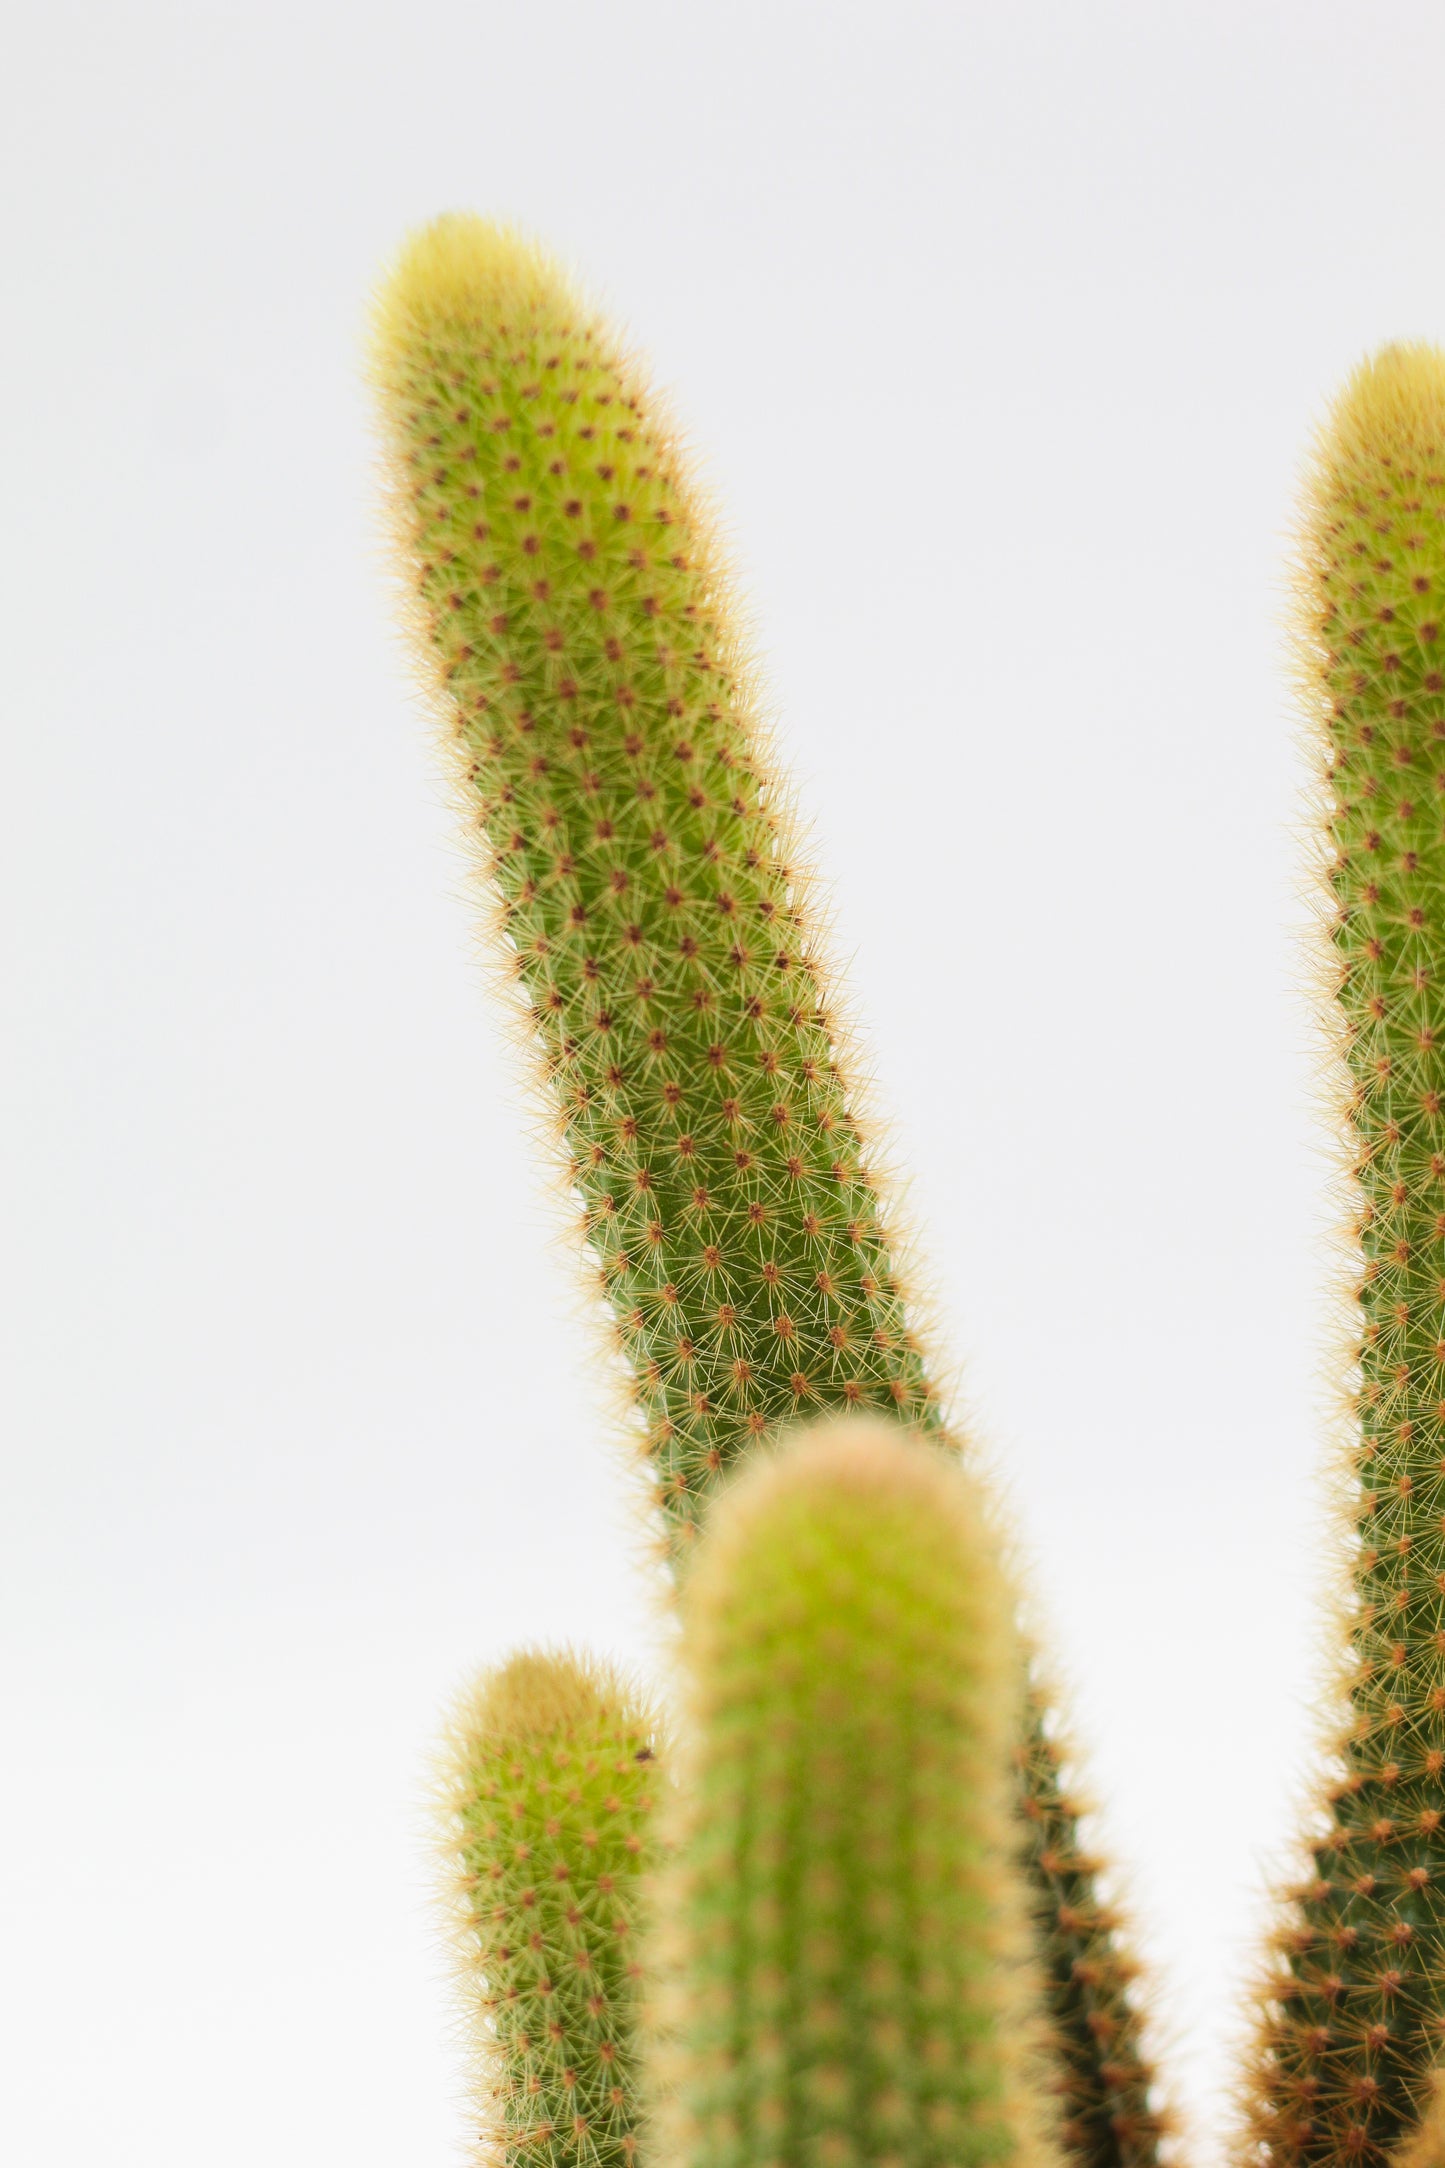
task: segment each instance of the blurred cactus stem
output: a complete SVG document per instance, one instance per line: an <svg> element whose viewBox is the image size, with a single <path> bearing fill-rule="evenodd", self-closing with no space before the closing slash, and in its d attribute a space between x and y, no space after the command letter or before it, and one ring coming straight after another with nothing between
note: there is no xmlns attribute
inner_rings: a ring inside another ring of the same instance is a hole
<svg viewBox="0 0 1445 2168"><path fill-rule="evenodd" d="M691 1752L677 1856L666 1878L659 1974L677 1997L666 2019L664 2155L691 2168L926 2168L1054 2161L1041 2102L1039 2001L1007 1774L1017 1695L1010 1597L996 1566L997 1541L977 1491L955 1462L878 1418L831 1421L749 1468L720 1501L683 1601Z"/></svg>
<svg viewBox="0 0 1445 2168"><path fill-rule="evenodd" d="M458 1948L469 2003L467 2046L479 2124L478 2163L553 2168L629 2168L638 2148L641 1903L645 1876L653 1860L653 1811L658 1789L658 1736L652 1713L609 1667L569 1653L523 1652L481 1679L454 1718L447 1743L444 1785L448 1867L457 1882Z"/></svg>

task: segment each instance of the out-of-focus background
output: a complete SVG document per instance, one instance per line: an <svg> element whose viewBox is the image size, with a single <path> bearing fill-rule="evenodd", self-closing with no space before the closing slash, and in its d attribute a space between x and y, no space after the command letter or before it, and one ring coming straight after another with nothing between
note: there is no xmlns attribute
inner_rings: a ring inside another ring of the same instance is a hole
<svg viewBox="0 0 1445 2168"><path fill-rule="evenodd" d="M4 1170L0 2150L28 2168L443 2166L467 2136L431 1905L425 1787L438 1714L472 1667L524 1637L569 1638L655 1663L632 1513L513 1051L484 992L452 826L390 621L359 354L369 283L409 226L448 206L512 215L572 259L655 359L728 507L792 761L976 1424L1006 1479L1074 1698L1107 1840L1127 1864L1179 2086L1208 2152L1271 1863L1288 1844L1309 1755L1320 1590L1330 1159L1299 937L1303 783L1283 654L1284 556L1302 449L1329 393L1364 349L1393 336L1445 337L1445 18L1430 0L1127 0L510 4L19 0L0 81L0 707L3 711Z"/></svg>

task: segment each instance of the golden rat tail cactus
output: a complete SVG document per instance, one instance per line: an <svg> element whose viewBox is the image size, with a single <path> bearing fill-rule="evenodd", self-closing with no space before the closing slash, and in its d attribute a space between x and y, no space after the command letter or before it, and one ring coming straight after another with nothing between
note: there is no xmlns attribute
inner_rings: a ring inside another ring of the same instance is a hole
<svg viewBox="0 0 1445 2168"><path fill-rule="evenodd" d="M660 2155L684 2168L989 2168L1009 2162L1041 2168L1054 2158L1035 2092L1038 2021L1007 1768L1018 1698L1011 1607L980 1496L957 1465L885 1422L836 1420L747 1470L718 1505L684 1598L690 1761L676 1861L665 1882L663 1979L675 1977L677 2058Z"/></svg>
<svg viewBox="0 0 1445 2168"><path fill-rule="evenodd" d="M1274 2168L1382 2164L1415 2129L1429 2096L1429 2071L1445 2047L1445 1266L1445 354L1427 347L1390 347L1354 374L1315 446L1302 535L1298 611L1299 652L1327 775L1325 816L1344 1052L1349 1074L1348 1134L1358 1191L1356 1312L1350 1366L1358 1384L1346 1706L1312 1864L1281 1936L1253 2075L1253 2137Z"/></svg>
<svg viewBox="0 0 1445 2168"><path fill-rule="evenodd" d="M836 1026L836 995L806 911L806 889L712 520L642 371L613 332L536 247L476 218L447 217L412 240L379 297L372 358L394 483L395 519L419 649L454 758L462 806L496 902L498 948L512 974L559 1128L592 1266L634 1385L637 1424L676 1561L685 1561L712 1489L742 1452L780 1424L832 1409L890 1412L939 1439L945 1430L861 1136L856 1088ZM1150 2168L1158 2131L1124 1965L1045 1754L1020 1756L1050 1997L1065 2040L1066 2129L1078 2168Z"/></svg>
<svg viewBox="0 0 1445 2168"><path fill-rule="evenodd" d="M630 2168L637 2146L639 2111L640 1910L644 1878L653 1861L654 1808L658 1788L656 1720L609 1667L567 1653L523 1652L480 1681L454 1719L447 1745L445 1800L448 1857L456 1869L460 1954L473 2008L469 2051L482 2138L477 2157L491 2168L526 2163L565 2168Z"/></svg>
<svg viewBox="0 0 1445 2168"><path fill-rule="evenodd" d="M382 295L375 349L402 544L426 661L456 751L464 804L497 895L500 937L515 972L564 1132L590 1253L633 1375L658 1496L675 1541L685 1546L716 1478L755 1437L817 1405L893 1407L928 1429L939 1426L860 1143L830 1014L832 994L811 939L781 782L764 740L712 523L635 363L549 262L529 245L476 219L447 218L414 240Z"/></svg>

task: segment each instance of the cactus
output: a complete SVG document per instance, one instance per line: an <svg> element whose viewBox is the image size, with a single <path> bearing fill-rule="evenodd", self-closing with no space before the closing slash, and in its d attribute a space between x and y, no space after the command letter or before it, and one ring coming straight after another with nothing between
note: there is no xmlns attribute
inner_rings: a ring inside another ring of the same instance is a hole
<svg viewBox="0 0 1445 2168"><path fill-rule="evenodd" d="M468 815L487 853L505 938L566 1129L570 1182L584 1202L585 1232L639 1394L658 1491L675 1543L688 1543L713 1480L749 1440L817 1405L891 1406L931 1429L938 1425L859 1142L776 770L763 739L712 526L631 363L536 252L476 220L444 219L415 241L395 272L379 317L378 372L401 479L399 509L431 659L461 758Z"/></svg>
<svg viewBox="0 0 1445 2168"><path fill-rule="evenodd" d="M1438 2068L1430 2080L1419 2124L1391 2156L1391 2168L1445 2168L1445 2091Z"/></svg>
<svg viewBox="0 0 1445 2168"><path fill-rule="evenodd" d="M554 2168L631 2168L638 2126L641 1894L653 1856L652 1811L657 1791L656 1722L608 1667L567 1654L523 1652L483 1679L454 1718L447 1744L444 1784L447 1858L458 1883L458 1951L473 2006L470 2046L481 2135L476 2158L489 2164L542 2163Z"/></svg>
<svg viewBox="0 0 1445 2168"><path fill-rule="evenodd" d="M1024 1855L1044 1964L1044 2002L1051 2021L1056 2064L1052 2085L1060 2108L1059 2137L1078 2168L1118 2168L1153 2158L1173 2126L1156 2099L1156 2074L1144 2050L1142 2014L1131 1993L1139 1972L1116 1909L1102 1902L1096 1886L1102 1863L1080 1848L1078 1829L1082 1808L1065 1783L1066 1755L1053 1713L1036 1685L1027 1695L1024 1735L1014 1754L1021 1773L1017 1792L1026 1830Z"/></svg>
<svg viewBox="0 0 1445 2168"><path fill-rule="evenodd" d="M395 267L378 306L372 360L392 467L396 530L430 688L455 764L461 808L495 901L499 941L563 1143L566 1177L636 1399L635 1420L675 1562L686 1560L710 1493L741 1452L781 1424L829 1410L887 1410L941 1440L946 1433L868 1161L833 988L807 911L807 884L710 515L637 364L536 248L480 220L451 216L416 236ZM1129 1972L1092 1898L1092 1872L1071 1863L1069 1887L1100 1926L1083 1950L1076 1926L1054 1918L1061 1878L1040 1866L1036 1886L1055 2016L1085 2062L1068 2073L1079 2168L1149 2168L1157 2134L1138 2109L1151 2081L1127 1991ZM1053 1857L1079 1861L1069 1811L1054 1790L1044 1810ZM1119 2024L1106 2043L1096 2030L1100 1994ZM1042 1764L1030 1753L1020 1763L1024 1785Z"/></svg>
<svg viewBox="0 0 1445 2168"><path fill-rule="evenodd" d="M826 1421L784 1453L754 1462L719 1503L683 1599L690 1727L688 1781L662 1915L668 1926L658 1970L675 1995L665 2157L691 2168L868 2168L868 2163L980 2168L1053 2159L1029 2057L1037 2033L1007 1768L1017 1701L1010 1604L979 1495L959 1467L885 1420Z"/></svg>
<svg viewBox="0 0 1445 2168"><path fill-rule="evenodd" d="M1339 1010L1350 1087L1345 1126L1354 1180L1357 1299L1344 1366L1352 1394L1350 1611L1342 1720L1309 1873L1296 1890L1278 1940L1252 2078L1252 2134L1272 2164L1381 2163L1413 2132L1428 2099L1430 2067L1445 2046L1445 1456L1445 636L1445 356L1424 347L1391 347L1359 369L1342 394L1315 448L1303 524L1297 605L1301 666L1325 767L1324 812Z"/></svg>

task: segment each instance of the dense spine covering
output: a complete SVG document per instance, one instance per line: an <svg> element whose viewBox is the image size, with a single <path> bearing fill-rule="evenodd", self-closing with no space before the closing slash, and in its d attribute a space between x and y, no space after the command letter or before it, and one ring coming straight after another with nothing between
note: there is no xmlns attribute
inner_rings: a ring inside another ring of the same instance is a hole
<svg viewBox="0 0 1445 2168"><path fill-rule="evenodd" d="M1021 1870L1006 1773L1016 1708L1016 1660L1009 1599L977 1492L958 1466L885 1421L834 1421L748 1469L718 1505L684 1596L690 1763L676 1851L665 1885L662 1977L676 1986L666 2156L683 2168L980 2168L1052 2159L1027 2058L1036 2039Z"/></svg>
<svg viewBox="0 0 1445 2168"><path fill-rule="evenodd" d="M482 1680L454 1721L448 1742L445 1786L448 1859L458 1878L459 1944L471 2008L469 2047L481 2136L476 2157L490 2168L631 2168L638 2142L641 1907L644 1879L654 1861L653 1810L658 1789L657 1739L651 1714L607 1667L563 1653L524 1652Z"/></svg>
<svg viewBox="0 0 1445 2168"><path fill-rule="evenodd" d="M1253 2137L1277 2168L1350 2161L1372 2168L1410 2138L1427 2100L1429 2069L1445 2047L1445 1114L1445 356L1427 348L1394 347L1360 368L1340 398L1315 449L1302 541L1298 632L1311 714L1322 734L1338 995L1349 1080L1348 1132L1358 1192L1357 1297L1349 1359L1358 1386L1352 1420L1352 1513L1346 1712L1309 1873L1281 1933L1253 2080Z"/></svg>
<svg viewBox="0 0 1445 2168"><path fill-rule="evenodd" d="M587 1238L637 1391L651 1463L671 1534L685 1545L715 1478L754 1437L819 1405L884 1406L930 1428L939 1423L885 1238L803 909L776 777L768 761L709 523L625 355L541 257L479 221L448 219L417 239L385 295L377 350L389 432L401 463L404 534L428 639L471 785L470 812L487 847L507 941L562 1117Z"/></svg>
<svg viewBox="0 0 1445 2168"><path fill-rule="evenodd" d="M423 650L456 753L467 819L486 863L507 956L541 1056L601 1290L611 1308L674 1557L685 1558L711 1490L740 1453L780 1423L831 1409L884 1409L941 1438L944 1422L910 1324L836 1031L835 998L810 939L798 866L710 520L638 371L611 334L537 250L478 219L442 219L411 242L380 298L373 359L392 464L397 523ZM1106 2049L1083 2089L1091 2106L1080 2168L1149 2168L1154 2139L1103 2074ZM1077 1977L1078 1936L1048 1917L1056 1878L1043 1872L1037 1885L1057 2011L1065 2036L1089 2039L1099 1989ZM1129 1969L1105 1934L1090 1946L1093 1975L1118 1960L1112 2000L1123 2006ZM1077 1850L1052 1805L1050 1827L1069 1854Z"/></svg>

